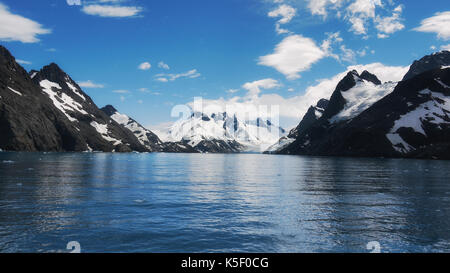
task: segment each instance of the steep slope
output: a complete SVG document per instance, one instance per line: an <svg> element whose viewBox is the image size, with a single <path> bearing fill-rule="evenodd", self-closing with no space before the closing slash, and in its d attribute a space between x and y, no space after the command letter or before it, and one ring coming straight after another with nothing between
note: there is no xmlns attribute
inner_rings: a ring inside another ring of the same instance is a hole
<svg viewBox="0 0 450 273"><path fill-rule="evenodd" d="M297 138L299 134L303 132L313 124L319 119L321 118L324 112L328 105L329 101L325 99L321 99L316 105L317 106L311 106L306 113L300 123L297 127L290 131L288 138Z"/></svg>
<svg viewBox="0 0 450 273"><path fill-rule="evenodd" d="M412 78L427 71L444 68L450 64L450 51L441 51L424 57L419 60L415 61L410 67L409 71L404 76L403 80L407 80Z"/></svg>
<svg viewBox="0 0 450 273"><path fill-rule="evenodd" d="M149 151L154 152L168 152L187 153L191 153L196 152L193 148L183 143L163 143L156 134L147 129L143 126L133 119L124 114L119 113L113 106L108 105L100 109L115 121L130 131L135 135L142 145L144 145Z"/></svg>
<svg viewBox="0 0 450 273"><path fill-rule="evenodd" d="M279 153L313 155L351 156L380 157L402 157L450 159L450 68L432 70L418 75L410 79L400 82L392 92L350 120L334 124L330 126L323 120L319 121L298 137L292 144L280 151Z"/></svg>
<svg viewBox="0 0 450 273"><path fill-rule="evenodd" d="M87 143L79 134L76 127L55 107L52 102L34 83L26 71L16 62L14 58L6 48L0 46L0 149L4 150L21 151L83 151L87 149Z"/></svg>
<svg viewBox="0 0 450 273"><path fill-rule="evenodd" d="M268 120L264 120L259 118L249 121L244 121L240 119L235 115L229 115L226 113L214 113L210 114L198 113L193 113L190 118L178 121L170 128L167 138L173 141L181 141L193 147L200 152L227 153L233 153L247 151L260 151L264 149L277 141L279 137L286 134L285 130L273 124Z"/></svg>
<svg viewBox="0 0 450 273"><path fill-rule="evenodd" d="M299 146L306 146L318 139L326 136L328 130L335 127L340 123L345 123L357 116L376 102L394 90L396 83L389 82L382 84L380 80L373 74L365 70L360 74L355 70L349 72L337 85L329 101L325 100L319 101L318 105L309 109L299 126L292 130L287 139L283 138L275 145L269 148L267 152L271 153L278 152L284 153L291 152L292 147ZM312 129L316 133L313 135L308 132ZM302 139L300 144L294 139Z"/></svg>
<svg viewBox="0 0 450 273"><path fill-rule="evenodd" d="M321 99L315 106L311 106L303 117L301 121L297 127L291 130L287 136L282 137L275 143L267 148L264 153L274 153L286 147L290 144L295 141L296 138L311 126L317 122L322 116L325 110L328 105L329 101L325 99Z"/></svg>
<svg viewBox="0 0 450 273"><path fill-rule="evenodd" d="M113 120L99 109L88 95L83 92L76 82L71 79L58 65L53 63L44 67L39 72L31 71L32 80L41 87L42 92L50 98L54 105L75 127L81 137L88 145L87 150L111 152L127 152L136 151L143 152L148 150L131 132L123 127Z"/></svg>

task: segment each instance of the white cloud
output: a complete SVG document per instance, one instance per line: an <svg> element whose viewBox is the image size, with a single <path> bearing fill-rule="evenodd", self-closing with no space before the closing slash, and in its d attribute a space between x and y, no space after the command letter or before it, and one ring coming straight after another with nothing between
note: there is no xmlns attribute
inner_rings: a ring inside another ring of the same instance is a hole
<svg viewBox="0 0 450 273"><path fill-rule="evenodd" d="M272 79L262 79L264 80L260 80L252 82L245 83L242 87L243 88L247 90L248 90L247 96L248 96L252 97L260 95L261 89L271 89L282 86L277 82L279 81Z"/></svg>
<svg viewBox="0 0 450 273"><path fill-rule="evenodd" d="M376 24L375 28L379 31L378 36L380 38L386 38L388 35L404 29L405 27L401 22L401 14L403 9L402 6L398 6L398 7L394 9L392 16L387 17L383 17L377 16L374 21Z"/></svg>
<svg viewBox="0 0 450 273"><path fill-rule="evenodd" d="M161 95L161 93L152 91L147 88L141 88L137 90L141 91L140 92L149 94L154 95Z"/></svg>
<svg viewBox="0 0 450 273"><path fill-rule="evenodd" d="M106 5L85 5L87 6L83 6L82 11L87 14L92 15L96 15L102 17L133 17L137 15L142 11L142 7L132 6L126 6Z"/></svg>
<svg viewBox="0 0 450 273"><path fill-rule="evenodd" d="M383 5L381 1L382 0L357 0L354 2L349 6L348 5L347 11L352 14L351 15L355 16L359 16L362 18L374 18L375 16L375 11L377 7L377 6L382 7Z"/></svg>
<svg viewBox="0 0 450 273"><path fill-rule="evenodd" d="M320 15L324 17L324 18L328 16L327 8L336 9L340 7L345 0L309 0L308 4L308 8L313 15Z"/></svg>
<svg viewBox="0 0 450 273"><path fill-rule="evenodd" d="M77 6L81 5L81 0L68 0L66 1L68 5L72 6L73 5L77 5Z"/></svg>
<svg viewBox="0 0 450 273"><path fill-rule="evenodd" d="M90 80L86 81L83 81L78 83L79 86L85 88L104 88L104 85L103 84L99 84L95 83Z"/></svg>
<svg viewBox="0 0 450 273"><path fill-rule="evenodd" d="M165 63L161 61L161 62L158 63L158 67L163 69L168 70L170 69L169 65L168 65Z"/></svg>
<svg viewBox="0 0 450 273"><path fill-rule="evenodd" d="M141 63L138 67L138 69L143 70L149 70L151 68L151 64L148 62L143 62L145 63Z"/></svg>
<svg viewBox="0 0 450 273"><path fill-rule="evenodd" d="M447 12L439 12L434 15L434 16L427 18L422 21L420 26L414 29L416 31L423 32L436 33L438 38L446 40L450 40L450 11L445 11Z"/></svg>
<svg viewBox="0 0 450 273"><path fill-rule="evenodd" d="M138 104L143 104L143 100L138 100L138 102L137 100Z"/></svg>
<svg viewBox="0 0 450 273"><path fill-rule="evenodd" d="M14 14L10 12L8 7L1 3L0 4L0 41L19 41L23 43L35 43L41 41L36 37L39 35L48 34L52 32L48 29L43 28L41 24L19 15Z"/></svg>
<svg viewBox="0 0 450 273"><path fill-rule="evenodd" d="M22 65L31 65L32 63L28 61L17 59L16 58L16 62Z"/></svg>
<svg viewBox="0 0 450 273"><path fill-rule="evenodd" d="M155 80L161 82L168 82L168 79L167 78L159 77L160 78L156 78Z"/></svg>
<svg viewBox="0 0 450 273"><path fill-rule="evenodd" d="M131 93L127 90L115 90L111 92L119 94L124 94Z"/></svg>
<svg viewBox="0 0 450 273"><path fill-rule="evenodd" d="M176 74L160 74L156 75L156 80L162 82L174 81L180 78L187 78L192 79L200 77L202 75L196 70L198 69L193 69L189 71L184 73Z"/></svg>
<svg viewBox="0 0 450 273"><path fill-rule="evenodd" d="M340 57L341 60L347 62L351 63L355 63L356 61L356 54L353 50L346 48L346 46L345 45L341 45L340 49L342 53Z"/></svg>
<svg viewBox="0 0 450 273"><path fill-rule="evenodd" d="M229 89L225 92L232 94L236 93L240 90L238 89Z"/></svg>
<svg viewBox="0 0 450 273"><path fill-rule="evenodd" d="M120 96L121 103L122 102L123 102L127 99L123 96Z"/></svg>
<svg viewBox="0 0 450 273"><path fill-rule="evenodd" d="M296 9L291 6L284 4L282 5L281 5L276 9L268 13L268 16L272 18L276 18L281 17L278 21L279 24L285 24L290 22L296 14Z"/></svg>
<svg viewBox="0 0 450 273"><path fill-rule="evenodd" d="M377 29L379 38L385 38L396 32L404 29L401 16L403 9L403 5L397 5L392 11L388 8L395 5L395 0L389 0L385 1L379 0L308 0L308 8L312 15L317 15L321 16L325 19L330 13L334 14L336 18L344 21L350 24L350 31L357 35L363 35L363 39L367 39L369 34L369 27L373 25Z"/></svg>
<svg viewBox="0 0 450 273"><path fill-rule="evenodd" d="M366 23L364 19L357 17L351 17L349 20L352 25L350 29L352 31L356 34L361 35L368 33L365 25Z"/></svg>
<svg viewBox="0 0 450 273"><path fill-rule="evenodd" d="M289 23L294 17L296 14L297 10L291 6L285 4L281 5L277 8L278 9L273 10L268 13L268 17L275 18L282 17L277 21L276 26L276 30L278 34L284 34L289 33L289 31L280 27L282 26L280 25Z"/></svg>
<svg viewBox="0 0 450 273"><path fill-rule="evenodd" d="M299 73L310 69L311 65L323 58L327 55L312 39L304 37L300 35L292 35L285 38L285 39L276 46L274 53L259 58L259 64L266 66L273 67L289 79L296 79L300 78Z"/></svg>
<svg viewBox="0 0 450 273"><path fill-rule="evenodd" d="M445 50L450 51L450 44L446 45L441 46L441 50Z"/></svg>

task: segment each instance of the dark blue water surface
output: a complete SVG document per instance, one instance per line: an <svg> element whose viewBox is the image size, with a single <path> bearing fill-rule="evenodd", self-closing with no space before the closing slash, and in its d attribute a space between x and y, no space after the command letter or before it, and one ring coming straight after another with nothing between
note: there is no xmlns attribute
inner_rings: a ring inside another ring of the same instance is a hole
<svg viewBox="0 0 450 273"><path fill-rule="evenodd" d="M450 252L450 162L442 161L303 157L251 154L225 155L201 154L146 154L4 153L0 154L0 252L67 252L66 246L69 241L79 241L83 252L368 252L366 246L369 241L379 241L382 252Z"/></svg>

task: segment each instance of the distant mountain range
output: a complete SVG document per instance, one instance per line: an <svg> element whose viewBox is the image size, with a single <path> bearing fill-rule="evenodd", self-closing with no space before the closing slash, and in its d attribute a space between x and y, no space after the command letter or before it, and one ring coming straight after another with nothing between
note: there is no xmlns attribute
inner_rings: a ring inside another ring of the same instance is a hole
<svg viewBox="0 0 450 273"><path fill-rule="evenodd" d="M256 118L252 120L242 120L235 115L231 115L225 112L208 114L196 112L191 115L188 119L183 119L176 122L172 125L166 133L165 139L185 143L190 146L201 152L262 152L268 147L277 141L280 136L286 135L286 131L282 128L276 125L272 124L269 120L261 118Z"/></svg>
<svg viewBox="0 0 450 273"><path fill-rule="evenodd" d="M382 83L374 74L364 70L360 75L357 71L351 71L339 82L330 98L324 98L308 110L297 127L289 132L263 118L245 121L230 113L194 113L187 119L177 121L165 133L164 140L125 114L118 112L111 104L99 109L88 95L54 62L38 71L25 71L5 47L0 46L0 150L13 151L71 151L134 152L229 153L264 150L268 153L331 156L393 157L450 159L450 51L444 51L427 56L413 63L402 81Z"/></svg>
<svg viewBox="0 0 450 273"><path fill-rule="evenodd" d="M333 156L382 157L428 158L439 159L450 159L450 51L445 51L426 56L412 65L402 81L397 83L381 83L376 76L366 71L359 75L357 71L351 71L340 81L325 108L315 107L310 109L298 127L286 138L280 139L278 144L271 148L268 152L282 154Z"/></svg>

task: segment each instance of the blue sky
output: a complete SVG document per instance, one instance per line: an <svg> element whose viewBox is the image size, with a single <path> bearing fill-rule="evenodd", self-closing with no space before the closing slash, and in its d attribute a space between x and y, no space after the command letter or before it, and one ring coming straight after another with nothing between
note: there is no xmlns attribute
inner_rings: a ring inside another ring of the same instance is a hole
<svg viewBox="0 0 450 273"><path fill-rule="evenodd" d="M202 96L206 103L237 104L244 108L249 104L276 104L280 106L283 126L294 126L307 108L320 98L330 96L335 84L346 70L352 67L360 69L369 68L383 80L398 80L412 61L432 52L450 47L450 12L448 0L425 1L369 0L177 0L153 1L121 0L42 0L38 1L12 0L0 0L0 41L20 60L27 70L38 69L51 62L56 62L79 83L100 107L110 103L147 126L173 121L170 114L173 105L191 103L194 97Z"/></svg>

